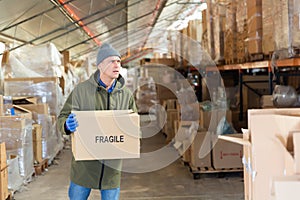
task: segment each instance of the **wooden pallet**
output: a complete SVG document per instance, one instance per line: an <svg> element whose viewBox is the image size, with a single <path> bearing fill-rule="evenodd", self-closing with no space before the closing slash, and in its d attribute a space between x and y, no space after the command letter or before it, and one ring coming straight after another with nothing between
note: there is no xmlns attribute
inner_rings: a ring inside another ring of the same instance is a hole
<svg viewBox="0 0 300 200"><path fill-rule="evenodd" d="M34 165L35 171L35 175L40 175L48 169L48 159L44 159L43 161L38 164L36 164Z"/></svg>
<svg viewBox="0 0 300 200"><path fill-rule="evenodd" d="M242 172L243 172L243 168L237 168L219 169L215 169L212 167L196 167L189 165L190 172L192 173L194 179L200 179L200 175L203 174L214 174L212 173L218 174L219 177L223 177L224 173Z"/></svg>

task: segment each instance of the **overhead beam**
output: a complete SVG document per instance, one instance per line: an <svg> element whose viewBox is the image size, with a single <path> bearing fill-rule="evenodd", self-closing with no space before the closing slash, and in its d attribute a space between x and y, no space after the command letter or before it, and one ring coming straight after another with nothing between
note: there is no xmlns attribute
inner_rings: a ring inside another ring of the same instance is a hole
<svg viewBox="0 0 300 200"><path fill-rule="evenodd" d="M33 19L34 19L51 11L57 9L57 6L54 6L44 11L34 15L23 20L17 23L11 25L0 30L0 32L3 32L17 26L22 24ZM70 0L61 5L61 7L70 3L74 1L77 1L75 0Z"/></svg>
<svg viewBox="0 0 300 200"><path fill-rule="evenodd" d="M147 13L134 19L122 24L115 27L111 29L104 32L98 34L93 37L98 37L106 33L110 33L108 32L115 30L124 26L135 21L147 16L153 13L153 11L151 11ZM63 50L68 50L77 46L85 43L94 38L90 38L85 40L84 40L80 42L66 48Z"/></svg>
<svg viewBox="0 0 300 200"><path fill-rule="evenodd" d="M35 38L29 41L24 42L24 43L10 49L8 50L12 51L17 49L28 44L32 44L36 41L46 37L55 33L61 30L64 30L69 27L79 22L80 21L85 20L95 15L113 8L118 5L120 5L128 1L129 0L126 0L108 8L103 9L91 14L91 15L86 16L76 21L68 23L68 24L62 27L60 27L49 32L45 34ZM80 28L80 26L74 29L75 30L76 30ZM70 32L71 31L69 31L64 34L64 35ZM48 39L47 41L49 41Z"/></svg>
<svg viewBox="0 0 300 200"><path fill-rule="evenodd" d="M143 1L144 0L140 0L130 5L125 6L122 8L120 8L114 11L109 13L108 15L101 17L100 17L89 22L85 23L85 25L88 25L105 18L118 12L119 12L128 7L134 6L134 5L139 3ZM79 28L74 28L72 29L71 29L67 32L61 34L51 38L48 41L49 41L54 40L72 32L78 29ZM90 14L89 17L91 17L95 15L96 14L92 14L92 16ZM46 43L47 41L45 42L39 43L40 44ZM85 20L85 18L83 18L80 20ZM126 1L122 3L125 3L129 0ZM108 8L108 10L111 9L113 8ZM107 8L104 10L107 11ZM98 12L97 13L98 15Z"/></svg>

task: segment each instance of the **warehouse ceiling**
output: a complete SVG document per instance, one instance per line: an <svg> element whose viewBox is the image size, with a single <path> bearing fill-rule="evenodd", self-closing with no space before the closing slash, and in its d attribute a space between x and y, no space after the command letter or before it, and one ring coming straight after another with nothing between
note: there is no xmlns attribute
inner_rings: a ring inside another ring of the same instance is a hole
<svg viewBox="0 0 300 200"><path fill-rule="evenodd" d="M120 51L122 55L128 57L140 55L152 48L158 40L165 33L167 29L180 29L181 23L190 16L196 13L204 1L198 0L21 0L0 0L0 40L10 44L8 50L13 51L26 45L39 45L51 42L56 46L59 51L70 51L71 60L87 56L95 56L96 49L104 42L109 42Z"/></svg>

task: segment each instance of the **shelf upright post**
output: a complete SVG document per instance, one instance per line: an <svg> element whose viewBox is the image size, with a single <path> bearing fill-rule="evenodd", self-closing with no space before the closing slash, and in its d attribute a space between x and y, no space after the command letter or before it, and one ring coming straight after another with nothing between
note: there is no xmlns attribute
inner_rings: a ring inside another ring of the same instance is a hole
<svg viewBox="0 0 300 200"><path fill-rule="evenodd" d="M273 74L271 66L271 62L268 62L268 71L269 85L269 94L271 95L273 92Z"/></svg>
<svg viewBox="0 0 300 200"><path fill-rule="evenodd" d="M242 69L239 69L239 91L240 95L239 96L240 103L239 120L242 121L243 121L243 73Z"/></svg>

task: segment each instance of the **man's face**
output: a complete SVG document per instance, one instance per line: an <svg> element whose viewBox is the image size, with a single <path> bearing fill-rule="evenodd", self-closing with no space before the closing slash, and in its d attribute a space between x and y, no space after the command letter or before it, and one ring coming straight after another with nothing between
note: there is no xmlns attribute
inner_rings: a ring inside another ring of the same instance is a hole
<svg viewBox="0 0 300 200"><path fill-rule="evenodd" d="M103 76L107 78L114 79L118 78L120 71L121 65L121 61L119 57L117 56L111 56L105 59L99 64L98 69L100 70L101 74L101 76Z"/></svg>

